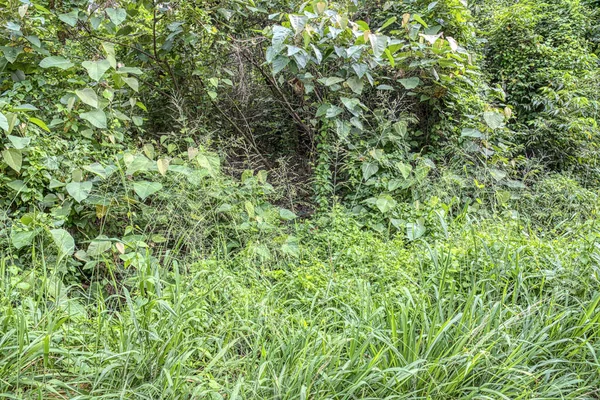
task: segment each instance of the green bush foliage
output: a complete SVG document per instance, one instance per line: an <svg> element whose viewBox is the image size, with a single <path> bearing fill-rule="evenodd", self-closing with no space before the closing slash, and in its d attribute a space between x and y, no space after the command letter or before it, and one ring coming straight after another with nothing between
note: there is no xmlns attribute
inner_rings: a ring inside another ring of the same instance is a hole
<svg viewBox="0 0 600 400"><path fill-rule="evenodd" d="M598 3L580 0L513 1L413 0L214 0L199 2L4 0L0 10L0 397L19 399L73 398L78 399L385 399L408 398L457 399L591 399L600 397L600 276L598 92L600 85Z"/></svg>

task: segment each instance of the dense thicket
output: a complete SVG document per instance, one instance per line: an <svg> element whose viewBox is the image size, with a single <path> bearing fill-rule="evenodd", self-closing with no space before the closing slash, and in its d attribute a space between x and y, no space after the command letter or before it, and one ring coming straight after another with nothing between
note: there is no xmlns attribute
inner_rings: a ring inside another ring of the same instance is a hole
<svg viewBox="0 0 600 400"><path fill-rule="evenodd" d="M311 0L215 0L196 2L46 0L1 0L0 15L0 397L270 398L592 398L599 395L598 231L596 221L600 183L600 6L597 1L569 0Z"/></svg>

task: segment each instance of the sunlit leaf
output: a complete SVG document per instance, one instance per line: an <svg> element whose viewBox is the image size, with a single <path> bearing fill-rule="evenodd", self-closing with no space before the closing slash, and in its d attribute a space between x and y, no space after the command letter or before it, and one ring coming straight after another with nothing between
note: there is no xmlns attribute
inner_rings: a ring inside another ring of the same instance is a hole
<svg viewBox="0 0 600 400"><path fill-rule="evenodd" d="M163 186L160 183L156 182L143 181L133 182L133 188L136 194L143 200L161 190Z"/></svg>
<svg viewBox="0 0 600 400"><path fill-rule="evenodd" d="M7 132L9 131L9 125L7 117L1 112L0 113L0 128Z"/></svg>
<svg viewBox="0 0 600 400"><path fill-rule="evenodd" d="M113 24L117 26L121 24L126 20L127 16L127 14L125 10L120 8L116 9L112 8L108 8L105 10L110 19Z"/></svg>
<svg viewBox="0 0 600 400"><path fill-rule="evenodd" d="M30 144L31 140L31 138L27 137L21 137L10 135L8 135L8 138L11 143L15 148L20 150L25 148Z"/></svg>
<svg viewBox="0 0 600 400"><path fill-rule="evenodd" d="M106 115L103 110L98 109L92 111L80 114L81 118L91 123L94 127L102 129L107 129L107 120Z"/></svg>
<svg viewBox="0 0 600 400"><path fill-rule="evenodd" d="M285 220L293 220L297 218L297 215L291 211L287 209L281 208L279 211L280 218L284 219Z"/></svg>
<svg viewBox="0 0 600 400"><path fill-rule="evenodd" d="M72 182L66 185L66 189L69 194L79 203L88 198L90 194L93 187L93 183L89 181L83 182Z"/></svg>
<svg viewBox="0 0 600 400"><path fill-rule="evenodd" d="M416 88L421 82L419 78L417 77L411 77L409 78L399 79L399 81L405 89L410 90Z"/></svg>
<svg viewBox="0 0 600 400"><path fill-rule="evenodd" d="M63 70L67 70L75 65L69 60L59 56L52 56L44 58L40 63L39 66L43 68L50 68L55 67Z"/></svg>
<svg viewBox="0 0 600 400"><path fill-rule="evenodd" d="M60 256L61 257L73 254L75 249L75 243L73 238L67 230L63 229L51 229L50 232L56 246L58 247Z"/></svg>
<svg viewBox="0 0 600 400"><path fill-rule="evenodd" d="M76 95L80 98L82 102L95 108L98 108L98 97L96 93L93 89L89 88L84 88L86 89L76 90Z"/></svg>
<svg viewBox="0 0 600 400"><path fill-rule="evenodd" d="M58 14L58 18L65 23L70 26L73 27L77 24L79 11L78 10L74 10L68 13Z"/></svg>
<svg viewBox="0 0 600 400"><path fill-rule="evenodd" d="M22 155L20 150L10 148L12 149L7 149L2 152L2 156L4 161L7 165L18 173L20 172L22 165Z"/></svg>
<svg viewBox="0 0 600 400"><path fill-rule="evenodd" d="M32 117L31 116L28 120L32 123L36 125L46 132L50 132L50 130L46 124L45 122L38 118Z"/></svg>
<svg viewBox="0 0 600 400"><path fill-rule="evenodd" d="M105 59L98 61L86 61L82 62L82 66L86 69L90 78L96 81L100 81L105 73L111 68L110 62Z"/></svg>

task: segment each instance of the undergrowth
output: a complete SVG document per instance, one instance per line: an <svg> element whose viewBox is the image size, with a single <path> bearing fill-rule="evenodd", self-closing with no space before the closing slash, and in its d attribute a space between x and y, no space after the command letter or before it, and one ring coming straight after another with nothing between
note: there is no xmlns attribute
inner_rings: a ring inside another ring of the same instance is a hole
<svg viewBox="0 0 600 400"><path fill-rule="evenodd" d="M154 257L149 250L137 268L124 269L109 255L101 260L109 280L113 279L113 292L93 286L64 286L57 265L49 265L43 252L32 254L30 273L20 273L9 256L2 259L0 366L0 393L6 398L313 399L476 398L480 399L597 398L600 372L600 232L592 221L564 235L540 238L517 221L470 220L454 221L446 235L410 243L359 229L355 223L338 210L319 224L299 223L294 230L298 240L297 257L277 256L260 261L245 253L215 255L202 260L185 257Z"/></svg>

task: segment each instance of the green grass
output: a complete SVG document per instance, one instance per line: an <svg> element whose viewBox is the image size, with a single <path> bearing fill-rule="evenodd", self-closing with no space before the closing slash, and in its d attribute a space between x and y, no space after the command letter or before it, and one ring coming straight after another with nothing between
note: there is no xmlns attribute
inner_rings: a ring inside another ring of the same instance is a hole
<svg viewBox="0 0 600 400"><path fill-rule="evenodd" d="M491 221L454 223L447 235L410 244L364 232L342 217L317 230L308 222L295 228L300 244L298 258L276 257L262 260L244 253L200 259L191 256L175 261L149 255L141 267L124 270L108 258L104 260L104 288L62 284L61 268L45 263L44 253L33 254L30 272L15 268L13 259L5 256L1 262L0 331L0 397L20 399L72 398L77 399L521 399L592 399L600 397L600 232L590 223L558 237L538 237L514 223Z"/></svg>

